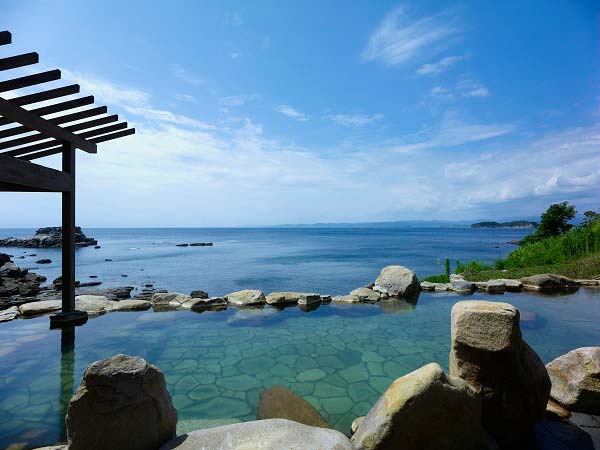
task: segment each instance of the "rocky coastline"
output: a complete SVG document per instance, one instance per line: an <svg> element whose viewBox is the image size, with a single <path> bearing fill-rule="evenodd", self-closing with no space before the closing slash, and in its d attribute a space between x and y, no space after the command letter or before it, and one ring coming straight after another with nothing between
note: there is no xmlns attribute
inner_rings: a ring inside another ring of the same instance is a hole
<svg viewBox="0 0 600 450"><path fill-rule="evenodd" d="M62 227L44 227L36 230L35 235L24 238L17 238L11 237L0 239L0 247L42 248L58 248L62 247ZM76 227L74 232L75 240L75 245L79 247L96 246L98 243L96 239L88 238L83 232L80 227Z"/></svg>

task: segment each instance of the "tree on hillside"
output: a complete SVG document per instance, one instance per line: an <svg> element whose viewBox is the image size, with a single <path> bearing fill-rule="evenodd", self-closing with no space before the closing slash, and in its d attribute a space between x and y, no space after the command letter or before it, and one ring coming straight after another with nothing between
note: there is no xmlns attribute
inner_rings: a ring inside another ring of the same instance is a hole
<svg viewBox="0 0 600 450"><path fill-rule="evenodd" d="M591 224L591 223L596 221L600 219L600 214L596 212L590 210L583 213L584 217L582 223L583 226L586 226Z"/></svg>
<svg viewBox="0 0 600 450"><path fill-rule="evenodd" d="M576 211L574 206L565 201L565 202L550 205L550 206L541 216L540 224L537 229L536 232L527 236L521 241L521 245L533 243L545 238L561 235L570 230L574 226L568 222L575 217Z"/></svg>

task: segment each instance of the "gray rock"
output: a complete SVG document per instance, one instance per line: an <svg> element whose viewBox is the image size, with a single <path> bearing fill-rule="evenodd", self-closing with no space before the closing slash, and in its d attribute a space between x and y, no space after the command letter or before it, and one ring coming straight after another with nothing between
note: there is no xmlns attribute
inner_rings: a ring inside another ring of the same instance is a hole
<svg viewBox="0 0 600 450"><path fill-rule="evenodd" d="M453 282L460 281L464 281L464 277L462 275L458 274L450 274L449 278L451 283Z"/></svg>
<svg viewBox="0 0 600 450"><path fill-rule="evenodd" d="M461 379L447 376L437 363L431 363L394 381L369 412L352 437L352 442L356 450L391 450L401 448L405 450L437 449L441 450L468 449L480 449L483 445L483 430L481 426L481 401L477 394Z"/></svg>
<svg viewBox="0 0 600 450"><path fill-rule="evenodd" d="M116 311L138 311L147 310L152 307L152 302L144 300L126 299L127 300L115 301L110 302L109 308L106 310L111 312Z"/></svg>
<svg viewBox="0 0 600 450"><path fill-rule="evenodd" d="M564 355L560 356L545 366L552 383L551 397L558 402L571 410L591 414L600 415L600 347L583 347L571 351Z"/></svg>
<svg viewBox="0 0 600 450"><path fill-rule="evenodd" d="M543 419L550 392L550 381L545 368L539 357L522 338L519 323L519 312L515 307L506 303L481 301L463 301L455 304L452 309L451 320L451 337L450 374L466 380L482 398L483 423L486 430L503 445L516 442L532 432L535 425Z"/></svg>
<svg viewBox="0 0 600 450"><path fill-rule="evenodd" d="M0 239L0 247L14 247L37 248L57 248L62 246L62 234L61 227L44 227L36 230L36 232L34 236L21 239L17 238L12 238ZM75 244L79 247L83 247L97 244L96 240L92 238L87 238L80 227L76 227L74 232L75 238Z"/></svg>
<svg viewBox="0 0 600 450"><path fill-rule="evenodd" d="M297 304L302 295L305 294L294 292L289 292L286 291L282 292L273 292L268 294L265 299L267 304L272 305L282 305Z"/></svg>
<svg viewBox="0 0 600 450"><path fill-rule="evenodd" d="M521 281L520 280L512 279L498 279L497 281L504 283L506 291L513 292L521 292L523 285Z"/></svg>
<svg viewBox="0 0 600 450"><path fill-rule="evenodd" d="M333 302L338 303L362 303L362 301L359 297L351 295L342 295L340 296L334 296L332 299Z"/></svg>
<svg viewBox="0 0 600 450"><path fill-rule="evenodd" d="M304 425L287 419L269 419L229 425L187 433L162 446L159 450L283 450L354 450L349 439L338 431Z"/></svg>
<svg viewBox="0 0 600 450"><path fill-rule="evenodd" d="M472 293L474 289L474 285L472 282L466 281L455 281L450 283L450 289L455 292L460 293L458 294L468 295L472 294Z"/></svg>
<svg viewBox="0 0 600 450"><path fill-rule="evenodd" d="M408 297L406 298L418 297L420 290L420 284L416 275L414 272L402 266L388 266L383 269L374 283L373 290L380 293L386 294L392 297Z"/></svg>
<svg viewBox="0 0 600 450"><path fill-rule="evenodd" d="M378 302L380 299L380 294L372 289L367 288L359 288L355 289L348 294L351 296L357 297L363 302Z"/></svg>
<svg viewBox="0 0 600 450"><path fill-rule="evenodd" d="M193 299L188 295L180 293L156 293L152 295L151 302L154 310L168 310L187 309L191 309L191 307L194 303Z"/></svg>
<svg viewBox="0 0 600 450"><path fill-rule="evenodd" d="M330 303L332 300L332 296L330 295L320 295L322 304L323 303Z"/></svg>
<svg viewBox="0 0 600 450"><path fill-rule="evenodd" d="M568 291L575 290L579 287L579 283L574 280L564 276L552 274L540 274L532 276L521 278L521 280L524 289L541 291L546 292Z"/></svg>
<svg viewBox="0 0 600 450"><path fill-rule="evenodd" d="M0 322L4 322L13 320L19 317L20 313L18 307L16 306L12 306L12 307L2 310L0 310Z"/></svg>
<svg viewBox="0 0 600 450"><path fill-rule="evenodd" d="M175 437L177 416L166 387L164 377L161 371L141 358L122 355L116 356L93 363L86 370L82 381L70 401L66 419L66 424L70 450L154 450Z"/></svg>
<svg viewBox="0 0 600 450"><path fill-rule="evenodd" d="M243 290L235 292L229 294L225 297L229 304L236 306L248 306L261 305L265 303L265 296L263 292L259 290Z"/></svg>
<svg viewBox="0 0 600 450"><path fill-rule="evenodd" d="M304 306L308 306L320 304L321 302L321 297L319 294L313 293L302 293L298 300L298 304L300 307Z"/></svg>
<svg viewBox="0 0 600 450"><path fill-rule="evenodd" d="M491 280L481 283L476 283L478 291L487 292L490 294L503 294L506 289L506 285L504 281L498 280Z"/></svg>
<svg viewBox="0 0 600 450"><path fill-rule="evenodd" d="M218 311L227 309L227 302L225 298L221 297L213 297L204 299L200 298L194 298L191 304L191 310L197 312L202 312L211 310Z"/></svg>
<svg viewBox="0 0 600 450"><path fill-rule="evenodd" d="M60 310L62 306L62 302L59 300L44 300L46 301L41 301L26 303L19 306L19 311L23 317L27 317L44 314Z"/></svg>
<svg viewBox="0 0 600 450"><path fill-rule="evenodd" d="M97 295L80 295L75 297L75 309L88 312L88 314L93 315L97 315L105 313L109 309L112 302L107 299L106 297Z"/></svg>
<svg viewBox="0 0 600 450"><path fill-rule="evenodd" d="M202 290L195 290L190 293L191 298L195 298L205 299L209 298L208 293Z"/></svg>
<svg viewBox="0 0 600 450"><path fill-rule="evenodd" d="M435 287L436 283L433 283L428 281L424 281L420 283L421 290L430 292L435 290Z"/></svg>

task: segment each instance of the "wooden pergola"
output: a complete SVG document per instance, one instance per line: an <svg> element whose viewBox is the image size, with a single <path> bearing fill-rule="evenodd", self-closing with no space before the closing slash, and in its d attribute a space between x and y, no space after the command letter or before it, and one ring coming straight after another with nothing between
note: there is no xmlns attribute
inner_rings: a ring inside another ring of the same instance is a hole
<svg viewBox="0 0 600 450"><path fill-rule="evenodd" d="M60 69L0 81L0 191L27 192L62 192L62 312L51 316L51 325L71 324L87 320L87 313L75 310L75 172L76 148L91 153L97 153L97 144L134 134L135 128L128 128L127 122L118 122L118 115L107 115L107 106L93 107L73 112L68 111L94 104L94 96L86 96L27 109L23 107L80 93L80 86L75 84L5 99L3 93L30 87L61 79ZM0 58L0 72L39 63L39 55L34 52ZM56 154L62 154L62 170L56 170L31 161ZM7 31L0 31L0 47L12 43L12 34ZM64 114L50 118L43 117L64 112Z"/></svg>

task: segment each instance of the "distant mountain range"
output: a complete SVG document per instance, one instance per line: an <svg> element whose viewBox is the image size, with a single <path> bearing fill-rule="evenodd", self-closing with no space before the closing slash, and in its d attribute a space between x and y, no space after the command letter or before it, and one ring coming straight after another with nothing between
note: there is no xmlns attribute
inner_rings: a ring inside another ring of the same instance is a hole
<svg viewBox="0 0 600 450"><path fill-rule="evenodd" d="M526 221L515 221L505 222L485 221L487 222L482 222L471 224L469 228L505 228L532 229L538 226L538 222Z"/></svg>
<svg viewBox="0 0 600 450"><path fill-rule="evenodd" d="M342 223L324 223L302 224L286 224L274 226L278 228L380 228L435 227L486 228L536 228L537 222L522 221L502 222L481 222L472 224L471 221L429 220L413 220L411 221L368 222Z"/></svg>

